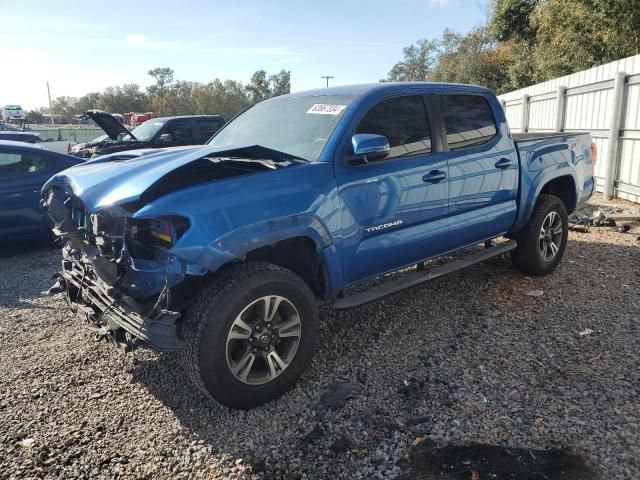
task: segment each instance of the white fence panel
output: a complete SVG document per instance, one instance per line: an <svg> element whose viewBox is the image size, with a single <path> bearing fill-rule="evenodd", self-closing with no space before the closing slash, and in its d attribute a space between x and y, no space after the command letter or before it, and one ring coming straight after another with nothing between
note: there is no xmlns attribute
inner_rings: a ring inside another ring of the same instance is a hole
<svg viewBox="0 0 640 480"><path fill-rule="evenodd" d="M528 125L529 131L553 131L556 114L557 102L557 97L555 93L537 96L529 98L529 121Z"/></svg>
<svg viewBox="0 0 640 480"><path fill-rule="evenodd" d="M499 96L512 131L521 132L586 131L590 133L598 148L598 161L594 172L599 190L606 190L619 197L640 203L640 54L535 85ZM616 89L615 79L621 71L625 74ZM611 161L608 156L610 146L615 153ZM611 144L611 131L614 136Z"/></svg>

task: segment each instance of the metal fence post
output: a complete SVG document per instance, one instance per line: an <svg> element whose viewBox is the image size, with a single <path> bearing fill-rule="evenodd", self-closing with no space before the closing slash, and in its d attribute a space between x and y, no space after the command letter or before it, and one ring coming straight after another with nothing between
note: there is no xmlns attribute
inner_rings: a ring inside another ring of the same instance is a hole
<svg viewBox="0 0 640 480"><path fill-rule="evenodd" d="M620 131L622 123L622 117L624 109L625 85L627 76L626 72L618 72L615 77L614 84L613 100L607 152L607 163L605 167L605 172L603 190L603 198L608 199L613 196L615 179L617 172L617 168L619 161L619 143Z"/></svg>
<svg viewBox="0 0 640 480"><path fill-rule="evenodd" d="M529 100L530 96L528 94L524 94L522 98L522 108L521 129L523 133L528 132L529 124Z"/></svg>
<svg viewBox="0 0 640 480"><path fill-rule="evenodd" d="M566 96L567 86L560 86L557 91L556 108L555 128L555 132L562 132L564 128L565 117L566 107Z"/></svg>

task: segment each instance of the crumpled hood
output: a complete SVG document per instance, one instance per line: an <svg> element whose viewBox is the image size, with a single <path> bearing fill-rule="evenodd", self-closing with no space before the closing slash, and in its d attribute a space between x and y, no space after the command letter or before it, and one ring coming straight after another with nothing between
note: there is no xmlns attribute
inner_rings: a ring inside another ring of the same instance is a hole
<svg viewBox="0 0 640 480"><path fill-rule="evenodd" d="M81 199L86 209L93 213L109 206L120 205L138 200L146 191L168 174L181 167L209 156L216 157L224 157L228 156L252 159L269 159L277 161L297 161L293 158L283 159L273 158L283 154L264 147L263 146L225 146L219 147L197 146L167 148L156 153L135 151L139 156L122 160L112 160L108 157L102 157L73 167L56 174L46 182L42 189L42 195L46 198L47 191L54 186L70 186L74 194ZM117 159L118 155L112 157Z"/></svg>

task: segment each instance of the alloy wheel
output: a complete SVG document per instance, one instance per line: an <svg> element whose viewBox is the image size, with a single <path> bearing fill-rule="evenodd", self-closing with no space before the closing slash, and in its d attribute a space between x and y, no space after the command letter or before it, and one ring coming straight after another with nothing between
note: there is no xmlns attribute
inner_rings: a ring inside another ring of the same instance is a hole
<svg viewBox="0 0 640 480"><path fill-rule="evenodd" d="M562 240L563 228L562 219L558 212L554 211L550 211L545 217L542 223L539 235L539 250L543 260L548 262L553 260L559 252Z"/></svg>
<svg viewBox="0 0 640 480"><path fill-rule="evenodd" d="M227 336L226 345L226 353L227 365L235 378L245 384L256 385L267 383L282 374L288 367L294 358L300 343L302 326L299 313L293 303L284 297L276 295L269 295L257 299L243 309L233 322Z"/></svg>

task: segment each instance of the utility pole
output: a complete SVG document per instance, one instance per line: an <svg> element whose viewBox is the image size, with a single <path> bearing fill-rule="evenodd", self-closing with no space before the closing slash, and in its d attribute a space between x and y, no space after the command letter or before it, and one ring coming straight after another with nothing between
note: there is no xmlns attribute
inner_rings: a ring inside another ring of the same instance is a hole
<svg viewBox="0 0 640 480"><path fill-rule="evenodd" d="M326 86L328 89L329 83L329 79L331 79L336 78L333 76L325 75L320 77L326 80Z"/></svg>
<svg viewBox="0 0 640 480"><path fill-rule="evenodd" d="M54 123L52 113L52 105L50 91L49 83L48 81L46 82L48 95L49 109L49 113L52 126Z"/></svg>

